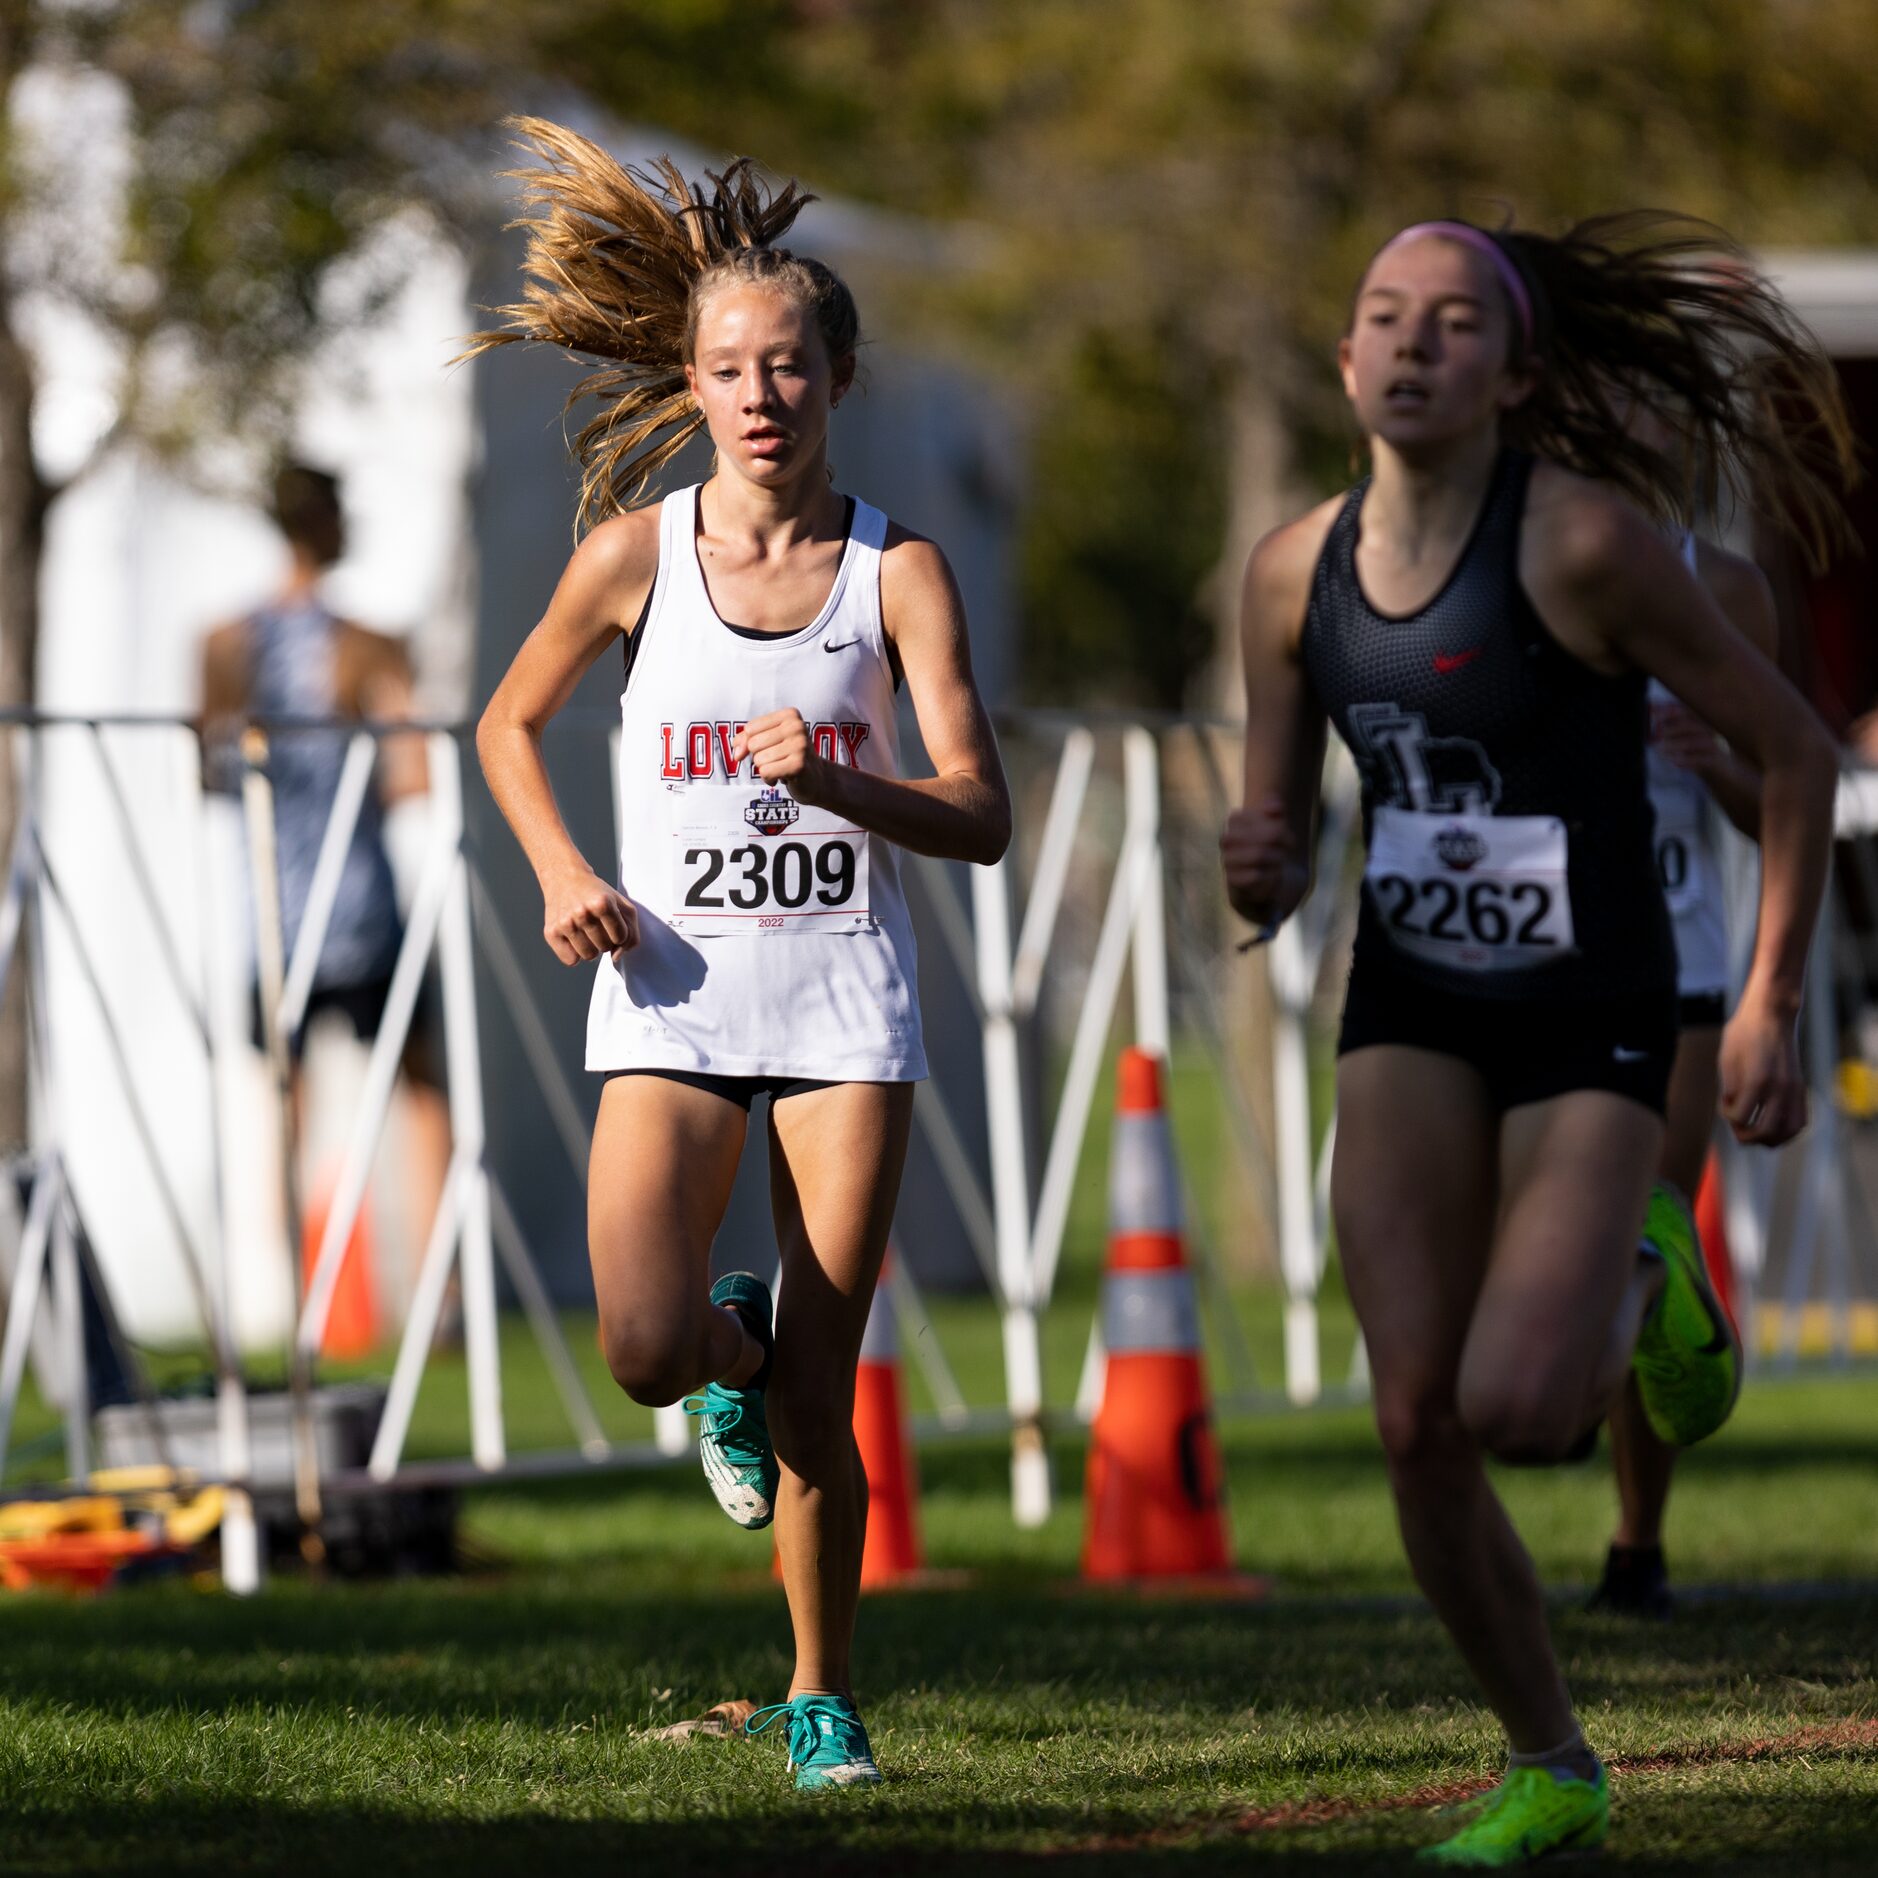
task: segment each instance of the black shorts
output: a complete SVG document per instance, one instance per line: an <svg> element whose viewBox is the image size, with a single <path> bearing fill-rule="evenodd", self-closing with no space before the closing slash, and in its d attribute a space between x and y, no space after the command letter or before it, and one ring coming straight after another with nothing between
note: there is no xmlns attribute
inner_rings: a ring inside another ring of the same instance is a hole
<svg viewBox="0 0 1878 1878"><path fill-rule="evenodd" d="M1722 1027L1726 1020L1726 994L1719 991L1680 995L1678 1006L1678 1024L1681 1031Z"/></svg>
<svg viewBox="0 0 1878 1878"><path fill-rule="evenodd" d="M827 1080L780 1076L733 1076L666 1068L632 1068L605 1072L607 1081L628 1076L652 1076L701 1090L735 1103L748 1113L759 1094L768 1096L772 1105L795 1094L835 1086Z"/></svg>
<svg viewBox="0 0 1878 1878"><path fill-rule="evenodd" d="M1412 1047L1459 1059L1478 1071L1498 1112L1581 1090L1603 1090L1628 1097L1661 1116L1664 1112L1678 1035L1676 999L1671 992L1604 1000L1476 998L1424 984L1395 971L1366 967L1352 970L1338 1044L1339 1056L1379 1044Z"/></svg>
<svg viewBox="0 0 1878 1878"><path fill-rule="evenodd" d="M297 1067L303 1055L307 1030L325 1012L335 1012L346 1020L360 1042L370 1045L381 1029L391 986L390 974L361 983L315 987L310 993L301 1025L289 1041L290 1058ZM441 1017L439 993L434 974L425 974L401 1059L403 1071L412 1080L434 1089L444 1088L440 1047ZM266 1050L259 985L250 988L250 1038L256 1050Z"/></svg>

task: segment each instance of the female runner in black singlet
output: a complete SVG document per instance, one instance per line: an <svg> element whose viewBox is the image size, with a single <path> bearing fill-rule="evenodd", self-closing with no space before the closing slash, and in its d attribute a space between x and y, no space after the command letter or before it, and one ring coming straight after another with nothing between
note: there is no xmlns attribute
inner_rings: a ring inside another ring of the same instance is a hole
<svg viewBox="0 0 1878 1878"><path fill-rule="evenodd" d="M1554 240L1445 222L1410 228L1379 251L1359 285L1339 367L1372 461L1366 482L1262 540L1245 570L1241 632L1248 694L1244 795L1221 840L1231 903L1267 936L1306 896L1326 721L1349 743L1362 775L1369 856L1340 1049L1333 1199L1344 1270L1368 1345L1380 1429L1410 1565L1510 1737L1513 1766L1488 1803L1435 1858L1491 1865L1602 1839L1609 1815L1605 1774L1582 1736L1548 1638L1539 1581L1484 1472L1486 1456L1531 1463L1564 1456L1614 1399L1638 1333L1687 1389L1712 1388L1705 1427L1726 1415L1739 1361L1694 1293L1673 1298L1664 1260L1639 1261L1638 1237L1651 1197L1676 1030L1675 953L1654 866L1645 779L1646 675L1655 675L1763 775L1761 922L1750 978L1722 1045L1722 1110L1743 1141L1777 1145L1804 1124L1805 1093L1794 1033L1805 961L1825 876L1836 763L1827 737L1777 670L1727 625L1663 533L1688 495L1683 457L1637 441L1612 385L1818 542L1838 524L1831 482L1850 458L1828 365L1718 231L1613 216ZM1765 391L1773 370L1801 413L1827 422L1781 429Z"/></svg>

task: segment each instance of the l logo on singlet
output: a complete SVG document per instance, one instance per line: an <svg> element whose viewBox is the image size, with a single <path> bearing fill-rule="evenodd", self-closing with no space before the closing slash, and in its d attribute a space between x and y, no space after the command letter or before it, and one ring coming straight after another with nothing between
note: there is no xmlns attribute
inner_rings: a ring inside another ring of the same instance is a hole
<svg viewBox="0 0 1878 1878"><path fill-rule="evenodd" d="M1482 644L1451 654L1436 652L1433 656L1434 671L1439 675L1448 675L1463 668L1479 657L1485 648Z"/></svg>
<svg viewBox="0 0 1878 1878"><path fill-rule="evenodd" d="M1433 813L1495 812L1502 797L1502 780L1481 744L1471 738L1430 736L1424 715L1388 703L1368 702L1349 707L1349 729L1354 755L1380 800L1403 809Z"/></svg>

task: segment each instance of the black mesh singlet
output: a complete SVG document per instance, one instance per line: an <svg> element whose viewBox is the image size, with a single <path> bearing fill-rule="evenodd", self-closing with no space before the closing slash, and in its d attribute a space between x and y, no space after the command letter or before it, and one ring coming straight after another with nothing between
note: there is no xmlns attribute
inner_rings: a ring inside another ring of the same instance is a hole
<svg viewBox="0 0 1878 1878"><path fill-rule="evenodd" d="M1475 529L1445 587L1419 612L1397 619L1374 611L1361 592L1354 561L1366 480L1347 497L1315 568L1301 646L1304 669L1318 701L1354 754L1361 776L1366 841L1379 803L1410 811L1556 817L1565 823L1575 948L1559 958L1527 969L1453 970L1407 952L1391 940L1370 885L1364 885L1354 969L1387 970L1477 997L1589 1000L1675 992L1673 935L1655 868L1645 766L1647 708L1642 674L1601 675L1563 649L1544 627L1519 581L1516 561L1532 459L1505 451L1498 462Z"/></svg>

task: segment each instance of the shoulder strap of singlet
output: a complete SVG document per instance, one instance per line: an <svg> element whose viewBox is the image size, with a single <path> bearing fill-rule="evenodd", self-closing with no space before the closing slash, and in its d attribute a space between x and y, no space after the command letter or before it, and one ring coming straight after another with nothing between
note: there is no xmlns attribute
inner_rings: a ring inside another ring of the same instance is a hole
<svg viewBox="0 0 1878 1878"><path fill-rule="evenodd" d="M658 564L633 630L623 638L623 693L628 688L660 610L678 560L678 547L690 545L685 529L695 515L695 509L686 505L687 496L695 503L695 487L670 492L660 503Z"/></svg>
<svg viewBox="0 0 1878 1878"><path fill-rule="evenodd" d="M1334 581L1354 585L1354 545L1360 510L1372 479L1366 476L1348 490L1321 547L1313 571L1307 599L1304 632L1308 637L1321 598L1328 599L1327 588Z"/></svg>
<svg viewBox="0 0 1878 1878"><path fill-rule="evenodd" d="M1517 558L1528 490L1535 460L1530 453L1509 448L1502 450L1496 462L1476 536L1476 545L1486 547L1490 538Z"/></svg>
<svg viewBox="0 0 1878 1878"><path fill-rule="evenodd" d="M844 604L859 608L868 636L896 691L902 680L885 632L881 584L881 568L890 518L881 510L856 497L851 497L852 510L849 522L849 555Z"/></svg>
<svg viewBox="0 0 1878 1878"><path fill-rule="evenodd" d="M858 497L854 497L850 534L856 550L878 556L882 553L890 520L884 512Z"/></svg>

